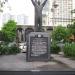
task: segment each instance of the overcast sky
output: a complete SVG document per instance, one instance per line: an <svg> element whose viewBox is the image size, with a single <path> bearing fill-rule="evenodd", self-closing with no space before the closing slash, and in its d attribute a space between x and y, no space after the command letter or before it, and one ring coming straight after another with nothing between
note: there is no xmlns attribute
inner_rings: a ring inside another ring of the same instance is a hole
<svg viewBox="0 0 75 75"><path fill-rule="evenodd" d="M33 21L34 17L33 14L34 16L34 7L31 2L31 0L7 0L9 1L5 4L3 10L4 8L4 12L2 13L0 13L0 29L2 27L1 23L2 25L2 15L6 13L12 13L10 14L14 15L24 14L30 18L28 20L30 21L27 23L32 24L33 24L34 19Z"/></svg>
<svg viewBox="0 0 75 75"><path fill-rule="evenodd" d="M0 26L1 28L1 24L2 20L1 21L2 14L6 13L8 12L14 15L23 14L27 14L25 15L30 17L30 21L32 17L33 19L34 11L33 7L34 9L34 7L31 2L31 0L8 0L8 3L5 4L4 10L5 11L1 14L0 12ZM74 7L75 3L75 0L73 0L73 8L75 8L75 5Z"/></svg>
<svg viewBox="0 0 75 75"><path fill-rule="evenodd" d="M29 12L32 6L32 8L34 7L33 6L31 2L31 0L8 0L8 1L5 5L4 9L4 13L9 12L7 11L11 10L11 13L14 14L23 14L21 13L29 14L31 12ZM33 11L33 9L31 10Z"/></svg>

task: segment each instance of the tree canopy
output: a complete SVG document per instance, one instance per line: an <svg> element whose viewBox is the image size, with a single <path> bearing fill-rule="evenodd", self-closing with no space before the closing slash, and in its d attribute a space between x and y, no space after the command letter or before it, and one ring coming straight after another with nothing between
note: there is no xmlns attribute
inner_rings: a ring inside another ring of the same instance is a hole
<svg viewBox="0 0 75 75"><path fill-rule="evenodd" d="M10 20L6 23L5 23L2 29L2 31L4 35L4 40L7 41L14 41L14 40L16 36L16 22L14 20Z"/></svg>
<svg viewBox="0 0 75 75"><path fill-rule="evenodd" d="M61 40L65 41L67 38L68 37L70 36L70 33L68 29L64 27L60 26L56 26L58 27L55 27L52 33L52 39L57 41L61 41Z"/></svg>
<svg viewBox="0 0 75 75"><path fill-rule="evenodd" d="M2 0L4 1L0 0L0 12L3 12L3 9L2 8L4 5L8 0Z"/></svg>

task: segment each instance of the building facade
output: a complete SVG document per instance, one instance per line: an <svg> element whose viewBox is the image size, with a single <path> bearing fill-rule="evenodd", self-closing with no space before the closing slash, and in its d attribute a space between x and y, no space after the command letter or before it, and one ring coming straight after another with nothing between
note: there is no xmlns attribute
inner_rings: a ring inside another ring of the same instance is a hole
<svg viewBox="0 0 75 75"><path fill-rule="evenodd" d="M52 7L52 11L53 15L52 18L53 20L52 21L54 26L56 26L61 25L66 27L67 25L72 23L72 19L73 17L71 12L73 8L72 6L73 4L72 5L72 0L53 0Z"/></svg>

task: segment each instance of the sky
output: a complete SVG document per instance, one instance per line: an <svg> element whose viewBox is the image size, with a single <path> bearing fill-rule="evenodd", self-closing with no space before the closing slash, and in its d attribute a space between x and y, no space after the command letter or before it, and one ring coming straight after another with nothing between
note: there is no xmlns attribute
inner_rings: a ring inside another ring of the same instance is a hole
<svg viewBox="0 0 75 75"><path fill-rule="evenodd" d="M32 24L33 26L34 20L34 13L35 15L34 11L34 7L32 3L31 4L31 0L8 0L8 1L4 6L3 11L4 9L3 13L0 13L0 29L2 26L2 15L6 13L11 13L13 15L26 14L24 15L28 16L28 25Z"/></svg>
<svg viewBox="0 0 75 75"><path fill-rule="evenodd" d="M9 1L5 4L3 10L4 8L4 12L2 13L0 13L0 29L2 27L1 23L2 25L2 15L6 13L12 13L10 14L15 15L24 14L30 18L28 18L29 24L33 24L34 20L34 16L32 15L36 14L34 12L34 7L32 3L31 4L31 0L7 0ZM75 7L75 0L73 0L73 10Z"/></svg>

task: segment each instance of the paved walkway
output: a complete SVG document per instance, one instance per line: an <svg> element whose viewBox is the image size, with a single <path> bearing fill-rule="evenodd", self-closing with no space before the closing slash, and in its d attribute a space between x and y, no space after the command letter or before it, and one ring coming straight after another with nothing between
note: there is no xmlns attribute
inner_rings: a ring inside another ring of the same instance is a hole
<svg viewBox="0 0 75 75"><path fill-rule="evenodd" d="M26 62L26 54L24 53L19 53L21 54L14 55L10 55L0 56L0 70L4 70L13 71L32 71L36 70L40 71L38 70L42 71L46 70L44 71L53 70L57 70L60 69L58 70L62 69L66 69L70 68L65 65L58 62L53 61L45 62L37 62L39 61L33 62Z"/></svg>
<svg viewBox="0 0 75 75"><path fill-rule="evenodd" d="M54 59L55 60L65 64L71 68L74 68L75 70L75 60L73 60L69 58L67 58L62 55L53 54L51 55Z"/></svg>

